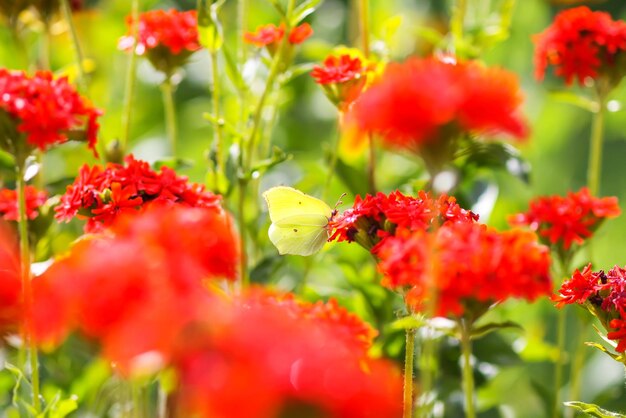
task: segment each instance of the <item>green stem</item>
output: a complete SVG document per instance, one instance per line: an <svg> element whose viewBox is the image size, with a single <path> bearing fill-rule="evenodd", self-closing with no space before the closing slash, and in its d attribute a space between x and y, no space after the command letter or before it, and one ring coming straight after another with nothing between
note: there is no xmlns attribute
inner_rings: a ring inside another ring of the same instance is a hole
<svg viewBox="0 0 626 418"><path fill-rule="evenodd" d="M565 338L566 334L565 330L566 322L566 312L564 309L560 309L557 313L557 342L558 352L555 361L554 395L553 411L552 418L560 418L562 406L561 403L561 395L560 395L562 383L564 362Z"/></svg>
<svg viewBox="0 0 626 418"><path fill-rule="evenodd" d="M471 334L472 322L466 319L462 318L459 321L459 326L461 334L461 343L463 362L463 368L462 372L463 376L463 386L465 397L465 404L466 418L475 418L476 416L474 398L474 383L473 370L471 362L472 347L471 338Z"/></svg>
<svg viewBox="0 0 626 418"><path fill-rule="evenodd" d="M373 136L370 132L367 136L368 136L368 148L369 152L368 165L368 172L367 176L368 180L368 187L370 194L376 194L376 186L375 173L376 161L375 144Z"/></svg>
<svg viewBox="0 0 626 418"><path fill-rule="evenodd" d="M132 0L131 11L131 17L132 25L131 32L134 39L133 46L130 55L126 72L125 87L121 127L120 145L123 155L126 151L130 136L130 130L133 108L132 104L133 100L134 89L136 78L136 74L137 56L135 50L138 34L139 6L139 0Z"/></svg>
<svg viewBox="0 0 626 418"><path fill-rule="evenodd" d="M340 141L340 133L343 117L343 112L340 111L339 114L338 133L335 137L332 149L331 159L329 165L329 169L324 186L322 196L322 200L325 200L328 196L328 194L333 176L335 172L338 160L339 149Z"/></svg>
<svg viewBox="0 0 626 418"><path fill-rule="evenodd" d="M558 349L555 361L554 397L553 411L552 418L559 418L561 415L562 404L561 395L561 388L563 381L564 354L566 351L566 325L567 311L561 308L557 313L557 345ZM569 257L562 254L556 256L558 263L558 270L555 275L560 281L569 271Z"/></svg>
<svg viewBox="0 0 626 418"><path fill-rule="evenodd" d="M176 111L175 107L174 92L171 75L167 75L161 86L163 97L164 109L166 121L166 128L167 134L170 144L171 155L176 157L177 133Z"/></svg>
<svg viewBox="0 0 626 418"><path fill-rule="evenodd" d="M450 26L451 31L454 38L456 42L461 42L463 38L463 33L465 17L467 10L467 0L457 0L457 1L453 9Z"/></svg>
<svg viewBox="0 0 626 418"><path fill-rule="evenodd" d="M585 343L587 339L585 331L587 328L587 324L582 321L577 317L578 322L579 322L577 327L578 335L573 361L571 367L569 400L581 400L581 388L584 363L585 363L586 351L587 347ZM574 409L568 408L566 413L566 417L574 417L573 410Z"/></svg>
<svg viewBox="0 0 626 418"><path fill-rule="evenodd" d="M406 330L405 364L404 371L403 411L403 418L413 418L413 393L414 379L413 372L414 366L415 344L416 329L410 328Z"/></svg>
<svg viewBox="0 0 626 418"><path fill-rule="evenodd" d="M223 174L224 167L223 152L223 127L221 123L222 118L220 96L221 93L220 88L218 68L218 56L217 51L211 51L211 58L212 86L212 93L213 115L218 122L214 127L214 138L212 147L215 153L215 161L214 190L218 191L220 174Z"/></svg>
<svg viewBox="0 0 626 418"><path fill-rule="evenodd" d="M50 70L51 67L50 62L51 35L50 30L50 23L46 18L43 23L44 23L44 31L40 39L39 52L39 68L45 70Z"/></svg>
<svg viewBox="0 0 626 418"><path fill-rule="evenodd" d="M78 85L83 92L86 91L87 87L83 66L84 58L75 26L73 20L71 8L68 0L62 0L61 5L66 22L68 26L72 41L72 44L77 62Z"/></svg>
<svg viewBox="0 0 626 418"><path fill-rule="evenodd" d="M239 179L238 214L238 220L240 239L240 276L242 289L248 287L249 283L249 279L247 265L247 261L248 257L247 252L247 245L245 213L245 205L247 186L249 182L245 179Z"/></svg>
<svg viewBox="0 0 626 418"><path fill-rule="evenodd" d="M590 141L590 148L587 179L588 186L592 196L599 196L600 189L599 191L602 162L602 149L603 143L604 123L606 102L605 95L598 93L598 109L593 116Z"/></svg>
<svg viewBox="0 0 626 418"><path fill-rule="evenodd" d="M369 0L360 0L359 5L360 38L361 38L363 53L367 59L370 53L369 30Z"/></svg>
<svg viewBox="0 0 626 418"><path fill-rule="evenodd" d="M25 171L25 160L17 162L16 169L17 183L18 205L18 224L20 248L20 254L22 285L22 299L25 311L29 311L32 304L31 271L31 258L28 231L28 223L26 203L26 183L24 179ZM23 334L24 338L23 344L28 347L31 375L32 397L32 406L38 415L41 411L38 358L37 350L30 335L30 325L28 321L24 326Z"/></svg>

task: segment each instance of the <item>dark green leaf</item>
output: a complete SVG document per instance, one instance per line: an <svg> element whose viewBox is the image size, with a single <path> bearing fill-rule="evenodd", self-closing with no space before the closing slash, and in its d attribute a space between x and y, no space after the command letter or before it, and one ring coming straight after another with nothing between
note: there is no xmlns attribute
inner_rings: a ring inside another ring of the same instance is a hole
<svg viewBox="0 0 626 418"><path fill-rule="evenodd" d="M190 159L186 159L178 157L170 157L157 160L152 164L153 170L159 171L163 167L168 167L176 171L183 169L190 168L194 166L194 161Z"/></svg>
<svg viewBox="0 0 626 418"><path fill-rule="evenodd" d="M264 258L255 265L250 272L250 279L252 283L264 284L268 283L271 278L281 265L281 264L285 262L285 258L280 256L277 254L275 255L271 255Z"/></svg>
<svg viewBox="0 0 626 418"><path fill-rule="evenodd" d="M338 177L350 191L353 195L365 195L367 192L367 184L363 181L364 173L348 165L339 158L338 157L335 167L335 173Z"/></svg>
<svg viewBox="0 0 626 418"><path fill-rule="evenodd" d="M495 331L506 329L522 330L522 327L518 324L512 321L507 321L499 323L491 323L472 329L471 339L477 339L487 335Z"/></svg>

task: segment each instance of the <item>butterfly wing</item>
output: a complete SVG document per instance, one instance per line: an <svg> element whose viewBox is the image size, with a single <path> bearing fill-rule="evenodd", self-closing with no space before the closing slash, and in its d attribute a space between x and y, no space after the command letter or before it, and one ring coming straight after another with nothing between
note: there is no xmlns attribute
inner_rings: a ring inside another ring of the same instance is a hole
<svg viewBox="0 0 626 418"><path fill-rule="evenodd" d="M318 252L324 245L327 241L329 236L327 228L323 227L307 226L298 226L281 227L271 224L268 233L271 241L278 250L280 255L288 254L304 256L309 256Z"/></svg>
<svg viewBox="0 0 626 418"><path fill-rule="evenodd" d="M314 254L320 250L328 238L328 222L332 214L332 210L327 204L320 200L289 187L280 186L268 190L263 195L268 205L270 219L272 223L269 230L269 238L281 254L289 254L306 256Z"/></svg>
<svg viewBox="0 0 626 418"><path fill-rule="evenodd" d="M267 203L271 222L278 226L326 226L332 214L332 210L326 203L321 200L305 194L300 191L290 187L280 186L267 190L263 195Z"/></svg>

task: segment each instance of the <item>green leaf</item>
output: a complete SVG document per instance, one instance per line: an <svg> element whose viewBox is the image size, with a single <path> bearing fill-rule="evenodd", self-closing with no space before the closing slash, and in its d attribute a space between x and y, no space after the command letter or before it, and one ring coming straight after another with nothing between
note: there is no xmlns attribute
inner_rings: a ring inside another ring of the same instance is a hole
<svg viewBox="0 0 626 418"><path fill-rule="evenodd" d="M612 352L602 345L598 343L592 342L585 342L585 345L595 348L609 356L614 360L620 363L624 362L623 361L623 356Z"/></svg>
<svg viewBox="0 0 626 418"><path fill-rule="evenodd" d="M269 0L281 17L282 19L286 18L287 14L285 9L279 0Z"/></svg>
<svg viewBox="0 0 626 418"><path fill-rule="evenodd" d="M50 409L48 416L50 418L64 418L68 416L72 412L78 409L78 399L74 394L68 398L60 400Z"/></svg>
<svg viewBox="0 0 626 418"><path fill-rule="evenodd" d="M596 405L575 401L569 402L564 402L565 405L585 413L589 416L599 418L626 418L626 415L605 410Z"/></svg>
<svg viewBox="0 0 626 418"><path fill-rule="evenodd" d="M293 17L291 18L291 22L292 26L296 26L303 20L308 16L314 12L321 4L324 0L305 0L293 10Z"/></svg>
<svg viewBox="0 0 626 418"><path fill-rule="evenodd" d="M523 158L517 149L511 145L506 143L491 142L487 143L471 139L464 144L464 148L457 154L456 158L459 165L464 168L467 166L474 166L480 168L502 169L514 176L527 183L529 182L530 166Z"/></svg>
<svg viewBox="0 0 626 418"><path fill-rule="evenodd" d="M210 51L213 52L219 51L224 42L223 29L219 20L217 14L221 6L224 4L225 0L219 0L215 2L206 0L198 0L198 31L200 43Z"/></svg>
<svg viewBox="0 0 626 418"><path fill-rule="evenodd" d="M260 161L255 164L252 168L249 174L251 176L260 176L268 170L279 164L292 158L292 155L286 154L283 150L276 146L273 147L273 148L271 157Z"/></svg>
<svg viewBox="0 0 626 418"><path fill-rule="evenodd" d="M366 183L363 180L364 173L347 164L340 158L338 158L335 167L335 173L338 177L350 191L353 195L364 195L368 192Z"/></svg>
<svg viewBox="0 0 626 418"><path fill-rule="evenodd" d="M422 316L412 315L410 316L406 316L398 319L394 321L389 325L391 329L401 330L412 329L417 329L422 327L428 324L428 321Z"/></svg>
<svg viewBox="0 0 626 418"><path fill-rule="evenodd" d="M152 165L154 170L159 171L163 167L168 167L176 171L183 169L189 168L193 167L195 163L194 160L177 157L166 157L168 158L163 158L155 161Z"/></svg>
<svg viewBox="0 0 626 418"><path fill-rule="evenodd" d="M477 327L472 330L471 337L472 339L476 339L481 338L495 331L505 329L509 329L522 330L523 328L518 324L512 321L504 321L506 322L491 323Z"/></svg>
<svg viewBox="0 0 626 418"><path fill-rule="evenodd" d="M549 97L552 99L563 103L570 104L588 111L594 113L598 111L599 105L597 102L587 97L582 96L571 91L553 91L549 93Z"/></svg>
<svg viewBox="0 0 626 418"><path fill-rule="evenodd" d="M241 94L249 90L248 86L244 79L235 59L225 43L222 47L222 52L226 66L225 68L227 76L228 76L236 90Z"/></svg>
<svg viewBox="0 0 626 418"><path fill-rule="evenodd" d="M254 266L250 272L250 282L258 284L267 284L271 278L278 269L285 261L285 257L280 256L276 254L277 255L271 255L266 257L261 260Z"/></svg>

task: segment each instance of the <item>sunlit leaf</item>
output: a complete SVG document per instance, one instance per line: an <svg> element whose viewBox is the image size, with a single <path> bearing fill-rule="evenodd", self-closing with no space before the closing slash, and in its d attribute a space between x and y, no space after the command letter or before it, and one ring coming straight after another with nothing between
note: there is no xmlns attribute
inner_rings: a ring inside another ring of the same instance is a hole
<svg viewBox="0 0 626 418"><path fill-rule="evenodd" d="M599 418L626 418L626 415L605 410L596 405L575 401L563 403L567 406L583 412L589 416Z"/></svg>
<svg viewBox="0 0 626 418"><path fill-rule="evenodd" d="M292 27L297 25L308 16L314 12L321 4L324 0L305 0L294 9L293 14L291 21Z"/></svg>

